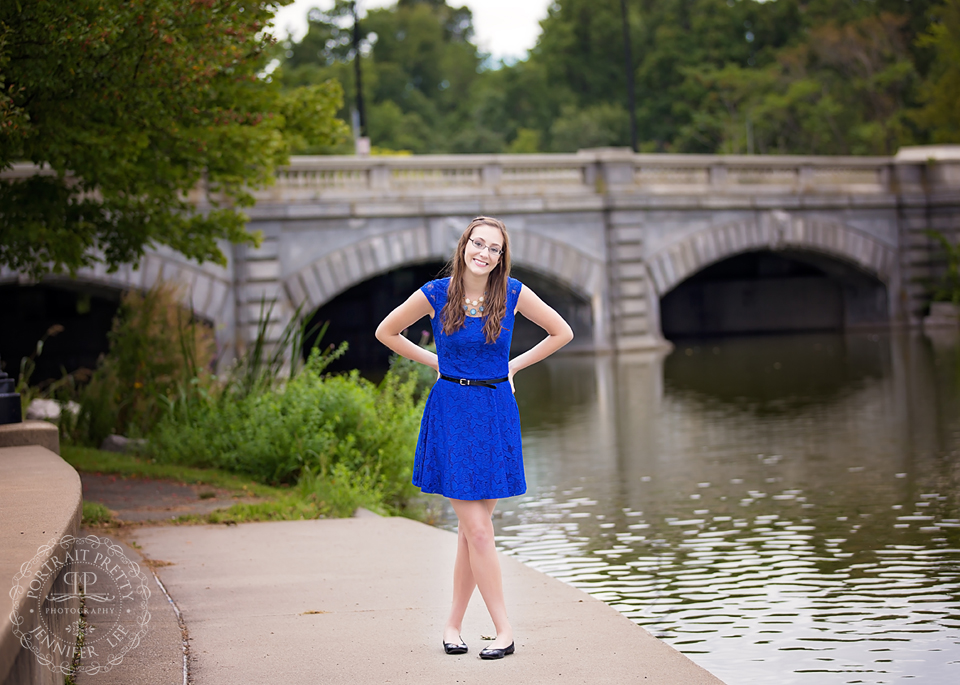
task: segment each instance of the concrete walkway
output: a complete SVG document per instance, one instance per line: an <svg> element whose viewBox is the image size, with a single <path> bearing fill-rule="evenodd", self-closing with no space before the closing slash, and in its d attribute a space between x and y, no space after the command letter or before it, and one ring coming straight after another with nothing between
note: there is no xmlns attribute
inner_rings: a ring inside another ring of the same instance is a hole
<svg viewBox="0 0 960 685"><path fill-rule="evenodd" d="M504 684L559 683L642 683L652 685L721 685L722 682L597 599L506 557L502 557L505 591L517 639L517 653L501 661L483 662L476 656L494 629L476 592L461 634L471 649L465 656L446 656L441 649L441 632L449 602L456 541L454 534L406 519L369 516L351 519L210 526L140 528L129 535L150 559L183 615L190 639L191 681L199 685L273 684L462 683ZM128 673L138 683L170 682L176 669L157 667L154 678L141 660ZM157 603L154 619L170 624L169 610ZM120 678L128 667L125 659L114 674ZM177 650L167 651L176 660Z"/></svg>

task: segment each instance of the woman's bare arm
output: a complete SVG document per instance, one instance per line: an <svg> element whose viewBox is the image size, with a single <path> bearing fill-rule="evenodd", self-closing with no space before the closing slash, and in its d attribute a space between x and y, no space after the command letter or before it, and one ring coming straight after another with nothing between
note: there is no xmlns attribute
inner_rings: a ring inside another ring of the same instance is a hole
<svg viewBox="0 0 960 685"><path fill-rule="evenodd" d="M546 338L529 350L511 360L509 364L509 375L511 386L513 388L513 376L518 371L536 363L549 356L571 341L574 337L571 328L555 310L541 300L534 292L524 285L520 292L516 311L544 329L548 334Z"/></svg>
<svg viewBox="0 0 960 685"><path fill-rule="evenodd" d="M379 325L376 331L376 338L390 349L402 356L426 365L435 370L439 371L437 355L419 346L402 335L401 332L425 316L434 317L434 310L423 291L417 290L403 303L394 309Z"/></svg>

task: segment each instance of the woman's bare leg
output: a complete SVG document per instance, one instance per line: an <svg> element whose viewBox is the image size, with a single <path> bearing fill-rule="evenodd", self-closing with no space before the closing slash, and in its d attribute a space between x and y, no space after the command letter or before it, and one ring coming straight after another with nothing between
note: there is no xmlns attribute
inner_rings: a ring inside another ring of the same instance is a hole
<svg viewBox="0 0 960 685"><path fill-rule="evenodd" d="M461 524L458 528L458 546L454 569L453 598L451 609L444 631L443 642L457 643L462 629L462 621L476 584L471 565L469 548L464 528ZM485 503L488 513L488 517L491 516L498 500L481 500Z"/></svg>
<svg viewBox="0 0 960 685"><path fill-rule="evenodd" d="M507 617L503 593L501 572L494 539L494 533L491 515L497 500L466 501L450 499L459 520L459 533L463 538L468 555L469 567L475 585L480 591L497 632L497 637L489 647L497 649L509 646L513 641L512 628ZM454 609L465 594L468 602L473 588L464 570L455 566L455 592ZM466 582L457 588L458 576L461 583ZM461 555L458 545L458 562ZM451 611L451 618L457 618ZM459 617L462 621L462 612Z"/></svg>

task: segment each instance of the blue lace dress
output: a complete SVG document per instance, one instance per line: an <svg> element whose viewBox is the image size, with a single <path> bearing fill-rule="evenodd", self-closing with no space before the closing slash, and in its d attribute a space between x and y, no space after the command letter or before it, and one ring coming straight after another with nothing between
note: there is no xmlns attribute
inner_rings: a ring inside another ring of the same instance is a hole
<svg viewBox="0 0 960 685"><path fill-rule="evenodd" d="M421 424L413 472L413 483L426 492L463 500L496 499L523 494L526 490L522 457L519 411L508 381L494 387L464 386L439 378L430 391ZM482 318L466 316L464 327L450 336L444 334L438 316L447 300L448 277L427 283L421 288L435 311L432 323L441 373L455 378L492 379L508 376L508 365L515 311L522 284L513 278L508 281L506 314L502 321L502 332L494 345L486 342Z"/></svg>

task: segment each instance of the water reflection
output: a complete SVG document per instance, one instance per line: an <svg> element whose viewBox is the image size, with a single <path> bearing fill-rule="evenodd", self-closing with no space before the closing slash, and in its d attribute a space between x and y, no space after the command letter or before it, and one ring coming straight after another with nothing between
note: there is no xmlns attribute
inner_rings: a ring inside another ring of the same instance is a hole
<svg viewBox="0 0 960 685"><path fill-rule="evenodd" d="M954 341L935 345L920 336L807 336L711 341L679 346L671 356L553 359L518 375L518 400L523 421L528 494L503 503L497 526L500 547L525 562L592 593L680 649L728 683L882 683L912 676L953 683L960 674L957 644L960 639L960 413L958 409L958 353Z"/></svg>

